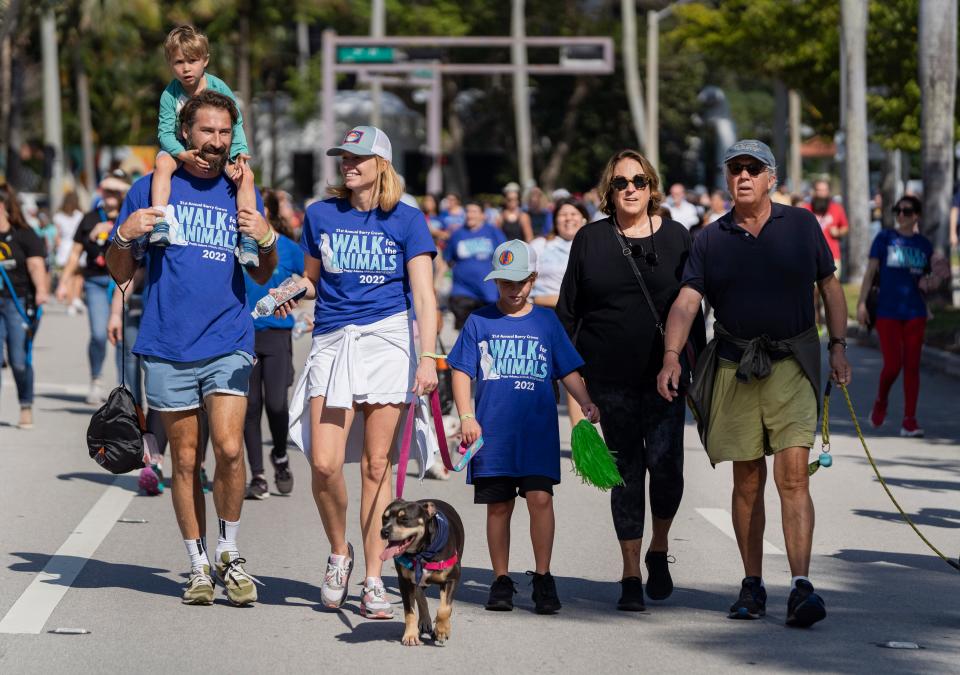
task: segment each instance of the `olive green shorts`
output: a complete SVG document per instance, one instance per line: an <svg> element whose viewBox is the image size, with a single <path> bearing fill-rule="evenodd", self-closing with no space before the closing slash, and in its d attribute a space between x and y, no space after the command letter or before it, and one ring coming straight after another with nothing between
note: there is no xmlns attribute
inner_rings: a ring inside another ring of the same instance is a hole
<svg viewBox="0 0 960 675"><path fill-rule="evenodd" d="M743 383L736 379L737 363L720 359L715 379L707 440L708 454L713 465L724 461L748 461L771 455L791 447L813 447L817 421L817 400L813 388L794 357L772 363L772 372L767 378Z"/></svg>

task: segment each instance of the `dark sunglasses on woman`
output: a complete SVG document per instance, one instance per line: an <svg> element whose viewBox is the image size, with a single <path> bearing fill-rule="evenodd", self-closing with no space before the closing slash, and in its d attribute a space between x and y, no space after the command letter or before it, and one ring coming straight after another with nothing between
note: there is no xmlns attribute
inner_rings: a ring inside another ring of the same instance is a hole
<svg viewBox="0 0 960 675"><path fill-rule="evenodd" d="M916 211L911 207L893 207L893 213L899 215L910 216L915 215Z"/></svg>
<svg viewBox="0 0 960 675"><path fill-rule="evenodd" d="M624 191L631 182L637 190L642 190L652 183L647 177L640 174L637 174L631 179L621 176L617 176L612 179L611 184L617 191Z"/></svg>

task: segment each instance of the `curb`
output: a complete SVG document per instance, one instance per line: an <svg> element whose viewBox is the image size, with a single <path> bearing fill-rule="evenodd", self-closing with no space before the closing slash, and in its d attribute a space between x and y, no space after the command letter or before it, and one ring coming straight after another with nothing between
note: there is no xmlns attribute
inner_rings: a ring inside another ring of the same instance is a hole
<svg viewBox="0 0 960 675"><path fill-rule="evenodd" d="M921 357L921 365L941 374L960 379L960 355L924 345ZM869 333L857 323L850 321L847 327L847 333L848 337L856 339L860 345L879 349L878 339L874 331Z"/></svg>

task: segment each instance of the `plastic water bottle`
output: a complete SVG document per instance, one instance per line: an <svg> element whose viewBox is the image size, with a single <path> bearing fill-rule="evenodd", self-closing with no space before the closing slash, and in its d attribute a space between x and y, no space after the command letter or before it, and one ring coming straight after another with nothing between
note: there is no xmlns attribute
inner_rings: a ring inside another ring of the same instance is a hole
<svg viewBox="0 0 960 675"><path fill-rule="evenodd" d="M310 332L312 325L309 314L306 312L302 312L296 315L296 321L292 330L292 338L297 339Z"/></svg>
<svg viewBox="0 0 960 675"><path fill-rule="evenodd" d="M269 293L259 300L250 315L254 318L260 318L272 315L276 307L295 297L302 296L306 291L299 283L299 278L292 276L286 279L275 289L276 295Z"/></svg>

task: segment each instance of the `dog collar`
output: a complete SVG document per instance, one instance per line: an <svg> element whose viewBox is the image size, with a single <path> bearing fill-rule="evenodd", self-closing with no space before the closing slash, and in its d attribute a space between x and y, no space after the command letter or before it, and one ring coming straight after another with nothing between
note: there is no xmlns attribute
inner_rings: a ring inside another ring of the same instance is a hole
<svg viewBox="0 0 960 675"><path fill-rule="evenodd" d="M412 555L404 553L393 559L406 568L414 570L415 583L419 585L423 577L424 570L431 571L439 571L453 566L459 561L456 552L448 559L437 561L432 559L446 546L449 536L449 524L445 515L438 510L435 517L437 529L435 537L424 551Z"/></svg>

